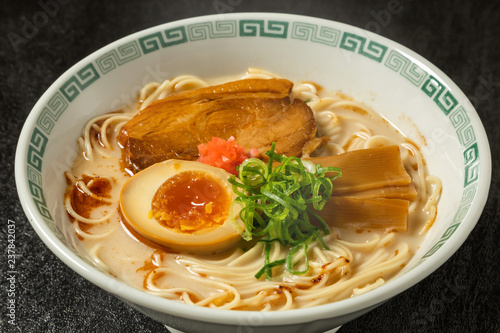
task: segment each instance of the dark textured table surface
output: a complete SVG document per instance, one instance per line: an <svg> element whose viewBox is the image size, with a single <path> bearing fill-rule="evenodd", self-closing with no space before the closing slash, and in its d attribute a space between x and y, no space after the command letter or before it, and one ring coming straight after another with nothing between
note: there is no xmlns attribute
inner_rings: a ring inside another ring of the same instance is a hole
<svg viewBox="0 0 500 333"><path fill-rule="evenodd" d="M163 326L132 309L76 274L53 255L32 230L21 208L14 181L14 157L17 140L25 119L37 100L60 75L79 60L116 39L152 26L188 17L226 12L264 11L302 14L329 19L369 29L413 49L436 65L457 83L474 104L488 133L493 157L493 175L489 198L480 220L468 239L452 258L426 279L373 311L343 326L341 332L500 332L500 213L500 177L498 172L500 151L499 107L500 103L500 5L499 1L479 2L389 0L385 1L253 1L249 0L101 1L40 0L36 1L3 1L0 5L0 129L1 178L0 239L0 332L168 332ZM17 272L15 325L8 324L6 299L9 286L6 273L7 261L7 220L14 221L16 226Z"/></svg>

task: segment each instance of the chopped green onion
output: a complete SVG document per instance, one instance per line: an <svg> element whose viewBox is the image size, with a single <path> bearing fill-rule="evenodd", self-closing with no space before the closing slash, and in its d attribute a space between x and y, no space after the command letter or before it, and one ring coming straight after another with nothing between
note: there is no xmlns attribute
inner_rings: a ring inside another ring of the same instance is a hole
<svg viewBox="0 0 500 333"><path fill-rule="evenodd" d="M307 251L308 245L304 242L297 244L291 251L290 251L286 260L286 262L287 270L291 273L295 275L299 275L307 273L309 266ZM293 256L296 252L300 250L302 248L304 251L305 264L306 268L304 270L300 271L294 270Z"/></svg>
<svg viewBox="0 0 500 333"><path fill-rule="evenodd" d="M315 240L324 248L328 249L322 237L330 232L328 227L314 210L321 210L331 197L333 189L332 181L342 175L340 169L335 167L322 167L296 157L286 157L275 153L275 143L273 143L270 150L265 153L270 158L267 164L259 159L251 158L244 161L238 168L238 177L232 176L229 180L237 196L235 203L243 205L239 215L245 226L242 236L247 241L260 236L259 241L266 243L264 249L264 265L255 276L258 280L264 273L267 279L272 279L272 268L286 264L287 271L292 274L306 274L309 264L307 252L308 244ZM270 246L272 242L279 242L281 246L291 246L288 257L270 262ZM303 257L305 269L300 271L294 269L293 255L301 250L305 251ZM319 225L310 223L310 215ZM276 161L280 164L273 168Z"/></svg>

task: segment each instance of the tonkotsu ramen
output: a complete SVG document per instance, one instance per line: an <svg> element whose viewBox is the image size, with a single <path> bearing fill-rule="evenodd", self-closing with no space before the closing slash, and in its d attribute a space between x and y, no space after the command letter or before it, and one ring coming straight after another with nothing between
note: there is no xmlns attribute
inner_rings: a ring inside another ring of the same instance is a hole
<svg viewBox="0 0 500 333"><path fill-rule="evenodd" d="M407 265L436 217L441 184L439 179L428 174L422 154L417 147L378 113L338 92L331 92L311 82L293 82L251 67L245 75L207 80L187 75L145 85L140 91L137 102L122 110L101 115L89 120L77 142L80 152L71 169L65 173L68 185L64 201L74 232L96 266L136 288L157 296L193 305L230 310L275 311L310 307L349 298L372 290L393 277Z"/></svg>

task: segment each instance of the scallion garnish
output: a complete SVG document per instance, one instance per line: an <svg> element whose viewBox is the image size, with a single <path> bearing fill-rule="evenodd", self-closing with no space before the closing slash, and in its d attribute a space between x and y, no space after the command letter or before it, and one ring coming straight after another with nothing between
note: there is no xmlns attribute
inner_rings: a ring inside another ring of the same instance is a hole
<svg viewBox="0 0 500 333"><path fill-rule="evenodd" d="M332 181L342 175L340 169L335 167L322 167L296 157L286 157L275 153L275 142L266 154L270 158L267 164L261 160L254 158L247 159L238 168L238 177L232 176L229 180L238 196L235 202L242 205L240 216L245 225L245 229L241 236L247 241L259 236L259 242L265 242L264 251L264 267L254 276L258 279L265 274L267 279L272 279L272 268L277 266L286 265L286 270L292 274L304 274L308 271L309 263L307 254L308 244L315 240L324 248L328 248L323 239L321 234L329 234L328 226L314 210L321 210L331 197L333 186ZM283 246L291 246L287 257L270 262L271 242L278 242ZM293 268L299 263L294 261L294 256L298 251L303 251L304 270L297 270ZM310 220L311 215L317 223L313 224ZM280 163L274 167L275 162Z"/></svg>

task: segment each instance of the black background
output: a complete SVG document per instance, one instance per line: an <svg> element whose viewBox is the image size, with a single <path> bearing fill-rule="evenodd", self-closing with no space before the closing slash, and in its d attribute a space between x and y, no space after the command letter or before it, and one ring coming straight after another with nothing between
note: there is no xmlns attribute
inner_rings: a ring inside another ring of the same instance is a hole
<svg viewBox="0 0 500 333"><path fill-rule="evenodd" d="M451 77L472 101L483 122L489 137L493 159L493 175L489 198L478 224L462 247L439 269L420 283L369 313L342 327L341 332L500 332L500 276L499 183L500 129L498 125L500 98L500 2L472 1L307 1L196 0L162 1L99 1L42 0L38 1L2 1L0 5L0 132L1 176L0 265L2 272L0 283L0 331L25 332L167 332L162 325L149 319L80 277L54 256L32 230L21 208L14 183L14 157L17 140L26 117L40 96L61 74L79 60L109 43L137 31L160 24L188 17L225 12L277 12L301 14L329 19L369 29L412 49L429 60ZM16 222L16 250L20 255L17 260L16 327L7 323L6 304L8 285L6 273L7 257L7 223L9 219ZM26 39L25 25L36 22L38 26ZM13 39L15 34L24 40Z"/></svg>

